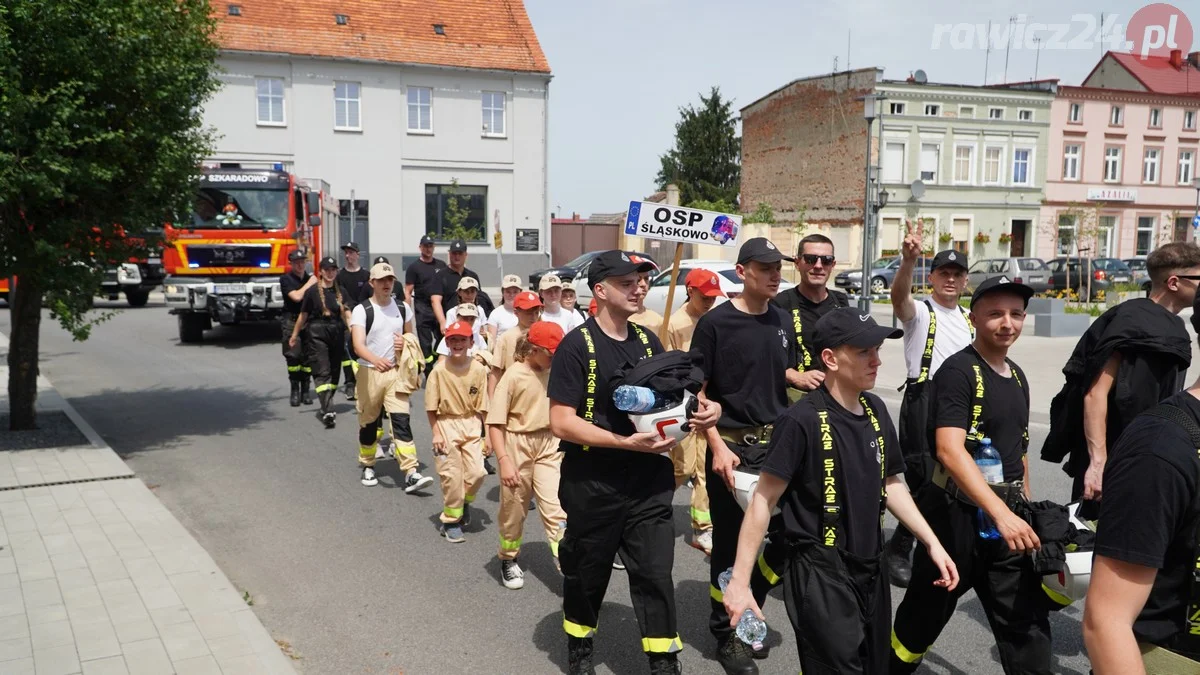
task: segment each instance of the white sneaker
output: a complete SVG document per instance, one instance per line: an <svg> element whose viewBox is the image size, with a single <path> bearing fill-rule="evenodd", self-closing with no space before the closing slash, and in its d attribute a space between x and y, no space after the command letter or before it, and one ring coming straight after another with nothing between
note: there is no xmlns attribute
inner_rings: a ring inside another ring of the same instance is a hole
<svg viewBox="0 0 1200 675"><path fill-rule="evenodd" d="M361 482L365 486L374 486L378 484L378 481L373 467L363 467Z"/></svg>
<svg viewBox="0 0 1200 675"><path fill-rule="evenodd" d="M424 476L417 471L413 471L406 476L405 485L404 490L406 494L410 494L430 485L433 481L432 477L428 477Z"/></svg>
<svg viewBox="0 0 1200 675"><path fill-rule="evenodd" d="M505 587L514 590L523 588L523 572L516 560L504 560L502 563L502 580Z"/></svg>
<svg viewBox="0 0 1200 675"><path fill-rule="evenodd" d="M711 555L712 549L712 534L711 530L694 530L692 539L690 545L702 551L707 555Z"/></svg>

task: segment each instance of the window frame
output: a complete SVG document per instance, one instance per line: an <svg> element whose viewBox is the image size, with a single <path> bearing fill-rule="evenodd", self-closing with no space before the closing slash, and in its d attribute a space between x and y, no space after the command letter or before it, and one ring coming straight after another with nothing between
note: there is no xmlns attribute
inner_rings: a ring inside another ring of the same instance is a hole
<svg viewBox="0 0 1200 675"><path fill-rule="evenodd" d="M482 132L482 136L486 138L507 138L507 93L502 91L483 90L481 94L481 113L484 125L489 125ZM495 113L498 109L503 128L498 134L490 124L495 121ZM487 97L493 97L491 101L494 105L496 95L500 97L500 108L489 107Z"/></svg>
<svg viewBox="0 0 1200 675"><path fill-rule="evenodd" d="M1148 120L1148 129L1163 129L1163 108L1152 107L1149 109ZM1156 113L1158 118L1156 123L1155 118Z"/></svg>
<svg viewBox="0 0 1200 675"><path fill-rule="evenodd" d="M269 76L255 76L255 108L256 126L273 127L287 127L286 87L285 78ZM274 100L275 96L270 91L269 83L276 82L280 83L280 93L278 97L280 108L280 121L264 120L259 117L260 109L260 100L264 95L259 92L259 82L268 82L268 92L265 96L270 100Z"/></svg>
<svg viewBox="0 0 1200 675"><path fill-rule="evenodd" d="M1196 178L1196 166L1197 150L1190 148L1180 148L1177 153L1177 184L1183 186L1191 186ZM1188 170L1188 174L1186 180L1184 176L1184 168L1186 164ZM1184 158L1186 154L1187 161L1185 165Z"/></svg>
<svg viewBox="0 0 1200 675"><path fill-rule="evenodd" d="M1157 238L1158 218L1154 215L1140 215L1136 215L1134 245L1135 243L1135 256L1149 255L1149 253L1155 249L1155 243ZM1143 252L1139 247L1139 238L1142 232L1150 232L1149 247ZM1143 228L1142 223L1143 219L1148 219L1151 223L1149 228Z"/></svg>
<svg viewBox="0 0 1200 675"><path fill-rule="evenodd" d="M1034 109L1024 108L1018 108L1017 115L1018 113L1017 121L1024 122L1034 122L1036 117ZM1024 119L1022 116L1028 114L1028 119Z"/></svg>
<svg viewBox="0 0 1200 675"><path fill-rule="evenodd" d="M981 175L980 173L981 184L987 186L1004 186L1006 183L1004 179L1005 175L1004 169L1007 165L1006 157L1007 149L1006 145L985 144L982 158ZM999 150L999 155L996 166L997 174L997 180L993 181L989 181L987 176L988 168L988 160L987 156L988 150Z"/></svg>
<svg viewBox="0 0 1200 675"><path fill-rule="evenodd" d="M1110 108L1109 122L1108 127L1124 127L1124 110L1123 106L1114 104Z"/></svg>
<svg viewBox="0 0 1200 675"><path fill-rule="evenodd" d="M1033 187L1034 183L1034 167L1036 148L1029 146L1014 146L1013 150L1011 168L1012 166L1012 180L1011 185L1014 187ZM1026 180L1022 182L1018 182L1016 178L1017 155L1019 151L1024 151L1028 153L1026 161Z"/></svg>
<svg viewBox="0 0 1200 675"><path fill-rule="evenodd" d="M960 118L967 119L975 119L976 106L967 104L960 104L958 107L958 114ZM965 116L964 111L970 110L970 116Z"/></svg>
<svg viewBox="0 0 1200 675"><path fill-rule="evenodd" d="M1197 110L1184 110L1183 125L1182 129L1185 131L1197 131ZM1190 120L1190 127L1189 124L1189 118Z"/></svg>
<svg viewBox="0 0 1200 675"><path fill-rule="evenodd" d="M890 102L889 107L889 114L893 116L906 115L906 102L900 101L895 102ZM899 111L895 110L898 106Z"/></svg>
<svg viewBox="0 0 1200 675"><path fill-rule="evenodd" d="M1124 147L1119 145L1107 145L1105 147L1102 182L1112 184L1121 183L1123 175L1123 153ZM1112 149L1116 151L1114 164L1115 166L1115 177L1109 178L1109 153Z"/></svg>
<svg viewBox="0 0 1200 675"><path fill-rule="evenodd" d="M363 131L362 116L362 82L334 80L334 101L335 105L334 116L334 130L345 132L359 132ZM345 104L346 119L347 125L338 125L338 114L343 103ZM357 124L349 124L350 120L351 103L357 103ZM355 88L356 96L350 97L350 86ZM339 87L345 87L345 96L339 95Z"/></svg>
<svg viewBox="0 0 1200 675"><path fill-rule="evenodd" d="M1056 228L1054 244L1054 249L1056 253L1056 257L1063 258L1070 258L1078 255L1079 247L1079 216L1071 213L1059 212L1056 221ZM1063 239L1061 235L1065 227L1071 231L1071 238L1068 252L1063 252L1062 247ZM1064 227L1064 219L1070 219L1070 224Z"/></svg>
<svg viewBox="0 0 1200 675"><path fill-rule="evenodd" d="M977 167L975 150L977 144L969 142L955 142L954 147L955 152L954 157L952 176L952 184L957 185L975 185L975 180ZM967 170L968 174L965 180L959 178L959 149L964 149L968 150L967 164Z"/></svg>
<svg viewBox="0 0 1200 675"><path fill-rule="evenodd" d="M883 141L884 152L881 158L880 175L883 183L905 183L907 174L907 156L908 140L890 139L885 137ZM884 168L883 157L886 157L887 149L889 145L901 145L900 175L898 179L893 181L884 175Z"/></svg>
<svg viewBox="0 0 1200 675"><path fill-rule="evenodd" d="M942 113L942 104L938 103L930 103L928 102L923 104L923 116L928 117L941 117ZM930 108L934 109L933 114L930 114Z"/></svg>
<svg viewBox="0 0 1200 675"><path fill-rule="evenodd" d="M445 193L453 186L449 183L423 183L423 195L426 200L424 207L425 231L433 236L436 242L446 242L451 241L442 234L446 225L443 218L442 206ZM476 243L485 243L488 239L488 210L490 203L490 184L460 184L458 188L460 197L468 197L479 193L462 194L462 190L482 190L484 203L481 209L482 219L476 226L481 232L480 237L467 240L467 244ZM438 188L436 194L439 211L432 230L430 227L429 218L429 205L428 200L431 195L429 191L430 186ZM467 209L471 210L468 205Z"/></svg>
<svg viewBox="0 0 1200 675"><path fill-rule="evenodd" d="M1158 146L1149 146L1144 147L1143 158L1143 170L1141 176L1141 183L1144 185L1159 185L1162 181L1163 148ZM1148 170L1152 165L1154 173L1153 178L1147 179ZM1153 163L1151 163L1150 153L1155 153Z"/></svg>
<svg viewBox="0 0 1200 675"><path fill-rule="evenodd" d="M1062 181L1079 182L1081 179L1081 170L1083 166L1083 143L1064 143L1063 148L1063 160ZM1069 174L1067 170L1069 158L1074 160L1074 171ZM1074 148L1076 151L1072 159L1068 154L1068 148Z"/></svg>
<svg viewBox="0 0 1200 675"><path fill-rule="evenodd" d="M406 121L407 133L415 135L434 135L433 106L433 87L411 85L406 87L405 97L407 117ZM410 127L414 105L416 108L418 125L420 125L421 108L428 108L428 129L419 127L415 128ZM428 102L423 104L419 101L421 91L428 92ZM410 98L414 92L418 94L418 100L414 103Z"/></svg>
<svg viewBox="0 0 1200 675"><path fill-rule="evenodd" d="M1068 109L1067 124L1082 124L1082 115L1083 105L1079 102L1068 102Z"/></svg>
<svg viewBox="0 0 1200 675"><path fill-rule="evenodd" d="M988 108L988 120L1003 121L1005 118L1005 108L993 106ZM995 115L996 112L1000 114Z"/></svg>
<svg viewBox="0 0 1200 675"><path fill-rule="evenodd" d="M941 142L928 142L922 141L921 144L918 165L918 177L924 182L935 185L940 184L941 170L941 152L943 145ZM936 153L935 164L932 178L926 179L924 173L922 157L926 146L931 146L936 148Z"/></svg>

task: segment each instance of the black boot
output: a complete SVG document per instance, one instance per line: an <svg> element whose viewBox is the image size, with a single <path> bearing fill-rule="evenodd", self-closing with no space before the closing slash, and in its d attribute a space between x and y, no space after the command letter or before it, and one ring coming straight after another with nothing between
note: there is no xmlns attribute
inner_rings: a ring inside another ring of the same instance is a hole
<svg viewBox="0 0 1200 675"><path fill-rule="evenodd" d="M910 582L912 573L911 556L915 538L903 525L897 527L886 547L887 564L891 584L900 588L907 588Z"/></svg>
<svg viewBox="0 0 1200 675"><path fill-rule="evenodd" d="M727 675L758 675L759 671L758 666L754 662L751 647L732 634L725 639L724 643L720 644L717 653L717 659L724 669Z"/></svg>
<svg viewBox="0 0 1200 675"><path fill-rule="evenodd" d="M301 402L305 405L311 405L313 402L310 391L309 380L305 378L300 385L300 394Z"/></svg>
<svg viewBox="0 0 1200 675"><path fill-rule="evenodd" d="M589 638L580 638L568 636L568 675L596 675L593 663L593 640Z"/></svg>
<svg viewBox="0 0 1200 675"><path fill-rule="evenodd" d="M675 653L663 654L655 653L649 655L650 669L651 675L681 675L682 671L682 667Z"/></svg>
<svg viewBox="0 0 1200 675"><path fill-rule="evenodd" d="M300 404L300 383L295 380L291 380L291 386L290 403L291 407L298 407Z"/></svg>

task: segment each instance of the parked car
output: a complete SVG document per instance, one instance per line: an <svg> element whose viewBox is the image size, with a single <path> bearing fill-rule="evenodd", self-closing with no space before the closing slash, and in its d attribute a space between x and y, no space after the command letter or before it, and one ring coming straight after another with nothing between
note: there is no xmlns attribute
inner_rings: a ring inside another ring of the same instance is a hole
<svg viewBox="0 0 1200 675"><path fill-rule="evenodd" d="M1130 270L1131 274L1132 283L1138 284L1145 292L1149 293L1151 286L1151 282L1145 256L1125 259L1123 261Z"/></svg>
<svg viewBox="0 0 1200 675"><path fill-rule="evenodd" d="M881 294L886 292L891 286L901 262L900 256L875 261L875 267L871 270L869 290L873 294ZM861 268L848 270L837 274L834 280L835 286L846 291L858 292L861 286L862 273ZM915 286L924 286L927 281L931 258L921 258L916 261L913 276L913 282Z"/></svg>
<svg viewBox="0 0 1200 675"><path fill-rule="evenodd" d="M673 278L676 285L672 308L672 312L682 306L687 297L684 284L687 274L694 269L703 268L716 273L720 282L722 290L728 298L736 297L742 292L743 282L738 276L733 263L719 260L686 259L681 262L678 272L673 269L663 271L653 278L644 303L647 308L664 315L667 295ZM780 292L793 288L795 284L781 279ZM724 302L727 298L717 297L716 304Z"/></svg>
<svg viewBox="0 0 1200 675"><path fill-rule="evenodd" d="M1037 293L1045 292L1049 288L1050 270L1044 261L1038 258L995 258L979 260L972 264L968 274L968 292L974 289L986 279L1003 275L1007 276L1010 280L1028 285Z"/></svg>
<svg viewBox="0 0 1200 675"><path fill-rule="evenodd" d="M1122 260L1113 258L1096 258L1091 260L1090 300L1098 300L1098 291L1109 291L1114 285L1132 283L1132 272ZM1078 293L1086 292L1088 285L1088 277L1083 271L1085 267L1085 260L1078 257L1060 257L1050 261L1048 265L1051 272L1049 290L1074 290Z"/></svg>
<svg viewBox="0 0 1200 675"><path fill-rule="evenodd" d="M537 270L529 275L529 289L537 292L541 278L547 274L556 274L563 281L586 278L588 268L595 257L605 251L599 250L585 253L563 265ZM626 255L635 255L650 261L658 268L657 262L650 256L644 253L625 251ZM591 294L589 289L577 288L577 296L582 298L585 290L590 302Z"/></svg>

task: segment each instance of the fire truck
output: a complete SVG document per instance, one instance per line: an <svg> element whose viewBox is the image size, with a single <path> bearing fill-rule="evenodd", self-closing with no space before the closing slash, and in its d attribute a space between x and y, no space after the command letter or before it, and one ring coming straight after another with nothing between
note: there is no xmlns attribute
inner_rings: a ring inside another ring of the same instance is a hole
<svg viewBox="0 0 1200 675"><path fill-rule="evenodd" d="M167 275L163 282L166 301L170 313L177 316L179 337L185 343L199 342L214 323L233 325L246 321L276 320L282 312L284 301L278 278L289 269L288 255L299 249L314 268L324 251L336 250L338 207L328 184L324 180L299 178L275 164L272 169L256 169L227 165L203 168L190 222L167 224L164 228L163 265Z"/></svg>

